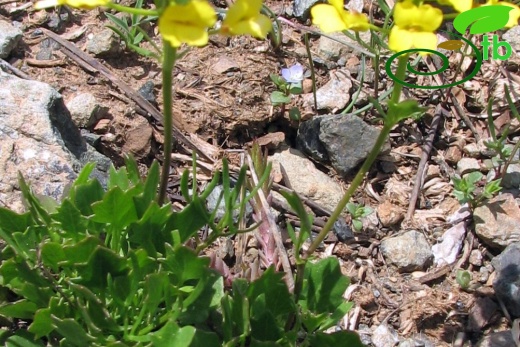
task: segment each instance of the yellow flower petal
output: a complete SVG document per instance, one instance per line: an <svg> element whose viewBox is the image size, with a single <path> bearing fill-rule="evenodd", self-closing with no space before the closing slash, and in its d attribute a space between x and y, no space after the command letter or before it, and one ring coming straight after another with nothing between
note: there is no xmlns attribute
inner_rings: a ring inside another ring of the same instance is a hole
<svg viewBox="0 0 520 347"><path fill-rule="evenodd" d="M349 22L348 28L355 31L366 31L370 29L370 24L366 15L361 13L350 13L348 19L348 24Z"/></svg>
<svg viewBox="0 0 520 347"><path fill-rule="evenodd" d="M236 24L230 28L229 33L233 35L246 35L248 34L258 38L265 38L271 29L272 28L272 24L270 20L267 16L263 15L259 15L255 18L244 21L241 21Z"/></svg>
<svg viewBox="0 0 520 347"><path fill-rule="evenodd" d="M200 0L194 0L184 5L171 5L161 15L158 22L159 30L165 39L174 47L178 47L183 43L194 46L202 46L208 43L208 36L207 29L215 24L217 19L215 11L206 1Z"/></svg>
<svg viewBox="0 0 520 347"><path fill-rule="evenodd" d="M237 0L229 9L226 14L223 24L223 26L231 26L238 23L246 18L254 17L259 14L262 4L262 0Z"/></svg>
<svg viewBox="0 0 520 347"><path fill-rule="evenodd" d="M443 14L441 10L428 5L417 6L411 1L404 1L396 4L394 12L394 21L396 25L402 28L407 28L411 27L420 28L420 31L434 31L441 25L443 18Z"/></svg>
<svg viewBox="0 0 520 347"><path fill-rule="evenodd" d="M473 6L473 0L438 0L439 4L449 5L454 8L457 12L461 13L470 10Z"/></svg>
<svg viewBox="0 0 520 347"><path fill-rule="evenodd" d="M318 4L311 8L312 23L320 28L321 31L325 33L329 33L346 30L347 27L341 15L334 6L325 4Z"/></svg>
<svg viewBox="0 0 520 347"><path fill-rule="evenodd" d="M271 29L272 28L272 24L270 20L267 16L260 14L260 12L262 5L262 0L237 0L228 11L222 25L221 32L225 34L236 35L242 35L247 34L259 38L265 38Z"/></svg>
<svg viewBox="0 0 520 347"><path fill-rule="evenodd" d="M411 34L413 42L413 46L414 48L436 50L437 44L437 37L434 33L430 32L415 32ZM423 55L427 54L429 53L423 53Z"/></svg>
<svg viewBox="0 0 520 347"><path fill-rule="evenodd" d="M207 44L208 40L208 31L204 28L199 28L188 25L180 24L176 24L173 26L168 26L161 31L162 36L174 47L179 47L183 42L191 46L203 46Z"/></svg>
<svg viewBox="0 0 520 347"><path fill-rule="evenodd" d="M344 9L344 1L342 0L331 0L327 1L339 12L342 12Z"/></svg>
<svg viewBox="0 0 520 347"><path fill-rule="evenodd" d="M55 6L64 5L68 5L72 7L87 9L91 9L100 6L106 5L112 1L108 0L42 0L35 3L35 9L41 9Z"/></svg>
<svg viewBox="0 0 520 347"><path fill-rule="evenodd" d="M392 50L398 52L406 50L412 48L412 39L411 32L402 29L395 25L391 30L389 37L388 47Z"/></svg>

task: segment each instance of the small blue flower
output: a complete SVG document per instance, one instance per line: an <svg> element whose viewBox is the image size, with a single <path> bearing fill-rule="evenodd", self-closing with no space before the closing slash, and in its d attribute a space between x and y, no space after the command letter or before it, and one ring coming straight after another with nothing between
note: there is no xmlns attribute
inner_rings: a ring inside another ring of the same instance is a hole
<svg viewBox="0 0 520 347"><path fill-rule="evenodd" d="M281 74L285 81L289 83L300 83L304 78L304 70L302 65L300 64L296 64L292 66L291 67L282 69Z"/></svg>

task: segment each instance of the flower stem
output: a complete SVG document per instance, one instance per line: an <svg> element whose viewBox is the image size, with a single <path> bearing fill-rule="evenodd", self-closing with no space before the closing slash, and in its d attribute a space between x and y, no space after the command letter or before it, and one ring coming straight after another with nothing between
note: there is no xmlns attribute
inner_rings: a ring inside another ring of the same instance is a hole
<svg viewBox="0 0 520 347"><path fill-rule="evenodd" d="M302 257L306 259L311 256L325 238L339 217L354 193L361 184L366 174L370 169L382 148L391 130L396 124L398 121L398 117L390 117L385 120L384 125L371 151L360 169L351 183L347 191L336 207L332 214L323 228ZM404 80L406 72L406 67L408 59L408 54L399 58L398 67L395 75L401 80ZM398 83L395 83L390 102L398 103L399 101L402 89L402 85ZM302 276L304 275L299 273L297 274Z"/></svg>
<svg viewBox="0 0 520 347"><path fill-rule="evenodd" d="M162 69L163 91L163 116L164 138L164 157L159 190L158 202L159 206L163 204L165 199L170 169L172 146L172 116L172 75L176 57L176 48L172 47L168 41L163 40L163 56Z"/></svg>
<svg viewBox="0 0 520 347"><path fill-rule="evenodd" d="M406 54L404 55L399 57L397 70L395 76L400 80L404 80L406 73L406 69L409 56L410 55ZM399 83L395 83L393 92L390 101L396 104L399 102L403 85Z"/></svg>
<svg viewBox="0 0 520 347"><path fill-rule="evenodd" d="M149 16L157 16L160 14L157 10L138 8L124 6L111 2L105 6L114 9L119 12L123 12L131 14Z"/></svg>

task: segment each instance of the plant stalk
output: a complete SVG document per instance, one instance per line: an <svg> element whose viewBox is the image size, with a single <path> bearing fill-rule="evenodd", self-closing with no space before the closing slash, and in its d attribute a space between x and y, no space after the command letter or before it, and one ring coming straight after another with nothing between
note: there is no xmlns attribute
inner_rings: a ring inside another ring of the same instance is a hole
<svg viewBox="0 0 520 347"><path fill-rule="evenodd" d="M376 159L388 136L391 130L399 120L399 117L392 116L386 118L382 129L374 145L367 158L353 180L350 186L345 194L338 204L336 208L321 231L312 243L303 256L304 260L311 256L326 237L328 233L332 228L335 223L350 200L352 196L363 181L366 174L370 169ZM399 58L396 75L400 80L404 80L406 73L406 68L408 60L408 54ZM395 83L391 98L389 102L398 103L401 95L402 85L398 83ZM300 269L300 270L304 270L304 266ZM303 275L298 272L298 276Z"/></svg>
<svg viewBox="0 0 520 347"><path fill-rule="evenodd" d="M164 138L164 157L161 175L158 202L159 205L163 205L166 195L168 181L170 170L171 157L173 137L172 133L173 129L172 125L173 121L172 108L172 80L173 68L175 64L176 54L176 48L172 47L168 41L163 40L163 55L162 70L163 92L163 116Z"/></svg>

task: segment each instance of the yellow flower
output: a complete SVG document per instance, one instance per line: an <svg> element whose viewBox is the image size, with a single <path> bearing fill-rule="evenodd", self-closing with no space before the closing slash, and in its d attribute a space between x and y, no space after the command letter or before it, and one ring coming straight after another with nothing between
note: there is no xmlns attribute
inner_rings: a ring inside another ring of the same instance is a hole
<svg viewBox="0 0 520 347"><path fill-rule="evenodd" d="M389 41L389 48L394 51L398 52L414 48L421 48L435 50L437 45L437 38L434 32L441 24L443 19L443 14L441 10L428 5L423 5L417 6L410 0L397 3L394 9L394 25L390 32ZM420 53L425 56L428 53Z"/></svg>
<svg viewBox="0 0 520 347"><path fill-rule="evenodd" d="M87 9L91 9L100 6L106 5L110 3L110 0L43 0L37 1L34 5L34 9L41 9L51 7L64 5L68 5L72 7Z"/></svg>
<svg viewBox="0 0 520 347"><path fill-rule="evenodd" d="M268 17L260 13L262 5L262 0L237 0L229 9L222 24L221 31L223 34L238 35L248 34L258 38L265 38L273 26Z"/></svg>
<svg viewBox="0 0 520 347"><path fill-rule="evenodd" d="M178 47L183 43L193 46L202 46L207 44L208 40L208 34L207 29L216 23L217 17L213 8L205 0L193 0L184 5L175 4L168 7L161 15L158 22L159 30L165 40L169 42L174 47Z"/></svg>
<svg viewBox="0 0 520 347"><path fill-rule="evenodd" d="M488 2L482 6L496 5L503 6L508 6L512 8L512 9L509 13L509 20L505 27L508 28L518 25L518 20L520 16L520 8L517 6L511 3L507 2L500 2L497 0L488 0Z"/></svg>
<svg viewBox="0 0 520 347"><path fill-rule="evenodd" d="M457 12L461 13L467 11L471 9L473 5L473 0L438 0L439 3L443 5L448 5L454 8Z"/></svg>
<svg viewBox="0 0 520 347"><path fill-rule="evenodd" d="M343 6L343 0L328 0L329 4L319 4L312 7L311 12L312 20L313 24L319 27L322 32L328 33L346 30L365 31L370 29L370 24L366 15L359 13L352 13L345 10Z"/></svg>

